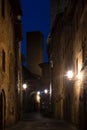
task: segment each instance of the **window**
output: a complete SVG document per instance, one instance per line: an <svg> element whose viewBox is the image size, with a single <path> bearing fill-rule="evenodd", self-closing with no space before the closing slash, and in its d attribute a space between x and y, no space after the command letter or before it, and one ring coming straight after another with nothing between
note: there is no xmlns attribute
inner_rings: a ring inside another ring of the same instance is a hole
<svg viewBox="0 0 87 130"><path fill-rule="evenodd" d="M76 75L78 75L78 57L76 60Z"/></svg>
<svg viewBox="0 0 87 130"><path fill-rule="evenodd" d="M5 52L6 51L2 50L2 71L5 72Z"/></svg>
<svg viewBox="0 0 87 130"><path fill-rule="evenodd" d="M2 16L4 19L5 15L5 0L2 0Z"/></svg>
<svg viewBox="0 0 87 130"><path fill-rule="evenodd" d="M83 60L83 64L85 62L86 58L86 38L84 38L82 44L82 54L83 58L82 56Z"/></svg>

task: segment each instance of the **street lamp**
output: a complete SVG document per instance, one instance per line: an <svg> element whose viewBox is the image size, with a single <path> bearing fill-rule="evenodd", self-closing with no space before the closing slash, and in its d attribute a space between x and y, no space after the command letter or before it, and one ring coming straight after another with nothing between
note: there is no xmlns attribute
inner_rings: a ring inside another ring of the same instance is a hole
<svg viewBox="0 0 87 130"><path fill-rule="evenodd" d="M27 84L25 82L22 86L22 111L26 111L27 102L26 98L27 100L26 88L27 90Z"/></svg>
<svg viewBox="0 0 87 130"><path fill-rule="evenodd" d="M39 92L38 90L37 95L40 95L40 91Z"/></svg>
<svg viewBox="0 0 87 130"><path fill-rule="evenodd" d="M23 84L23 90L26 90L27 88L27 84Z"/></svg>
<svg viewBox="0 0 87 130"><path fill-rule="evenodd" d="M69 70L66 75L68 79L74 82L76 81L80 82L82 78L82 75L79 71L77 75L74 75L73 71L71 70Z"/></svg>
<svg viewBox="0 0 87 130"><path fill-rule="evenodd" d="M44 93L47 94L48 92L47 88L46 90L45 88Z"/></svg>
<svg viewBox="0 0 87 130"><path fill-rule="evenodd" d="M67 73L67 75L68 79L72 79L74 75L73 76L73 71L71 70L70 69Z"/></svg>
<svg viewBox="0 0 87 130"><path fill-rule="evenodd" d="M53 60L50 60L50 112L53 112Z"/></svg>

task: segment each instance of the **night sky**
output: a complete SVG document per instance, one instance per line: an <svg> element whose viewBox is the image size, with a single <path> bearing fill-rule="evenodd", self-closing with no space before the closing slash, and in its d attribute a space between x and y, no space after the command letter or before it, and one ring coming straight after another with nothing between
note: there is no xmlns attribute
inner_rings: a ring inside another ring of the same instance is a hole
<svg viewBox="0 0 87 130"><path fill-rule="evenodd" d="M48 59L46 49L46 42L50 29L50 0L21 0L21 5L23 13L22 20L23 37L22 45L21 48L22 52L25 56L26 58L26 32L35 31L41 31L43 33L44 39L44 61L45 63Z"/></svg>

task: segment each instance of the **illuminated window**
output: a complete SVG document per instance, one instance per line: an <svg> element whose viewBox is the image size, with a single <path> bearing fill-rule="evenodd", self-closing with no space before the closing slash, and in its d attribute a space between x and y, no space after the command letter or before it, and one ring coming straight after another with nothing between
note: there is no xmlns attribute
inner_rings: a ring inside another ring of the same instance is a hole
<svg viewBox="0 0 87 130"><path fill-rule="evenodd" d="M2 69L5 73L5 52L6 51L2 50Z"/></svg>

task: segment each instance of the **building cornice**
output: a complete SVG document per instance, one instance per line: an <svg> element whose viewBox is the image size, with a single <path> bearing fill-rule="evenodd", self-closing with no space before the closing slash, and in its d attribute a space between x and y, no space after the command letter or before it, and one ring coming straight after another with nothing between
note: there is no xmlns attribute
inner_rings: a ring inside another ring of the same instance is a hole
<svg viewBox="0 0 87 130"><path fill-rule="evenodd" d="M20 0L9 0L9 2L11 6L13 13L17 15L21 15L22 17L22 11L21 7Z"/></svg>

